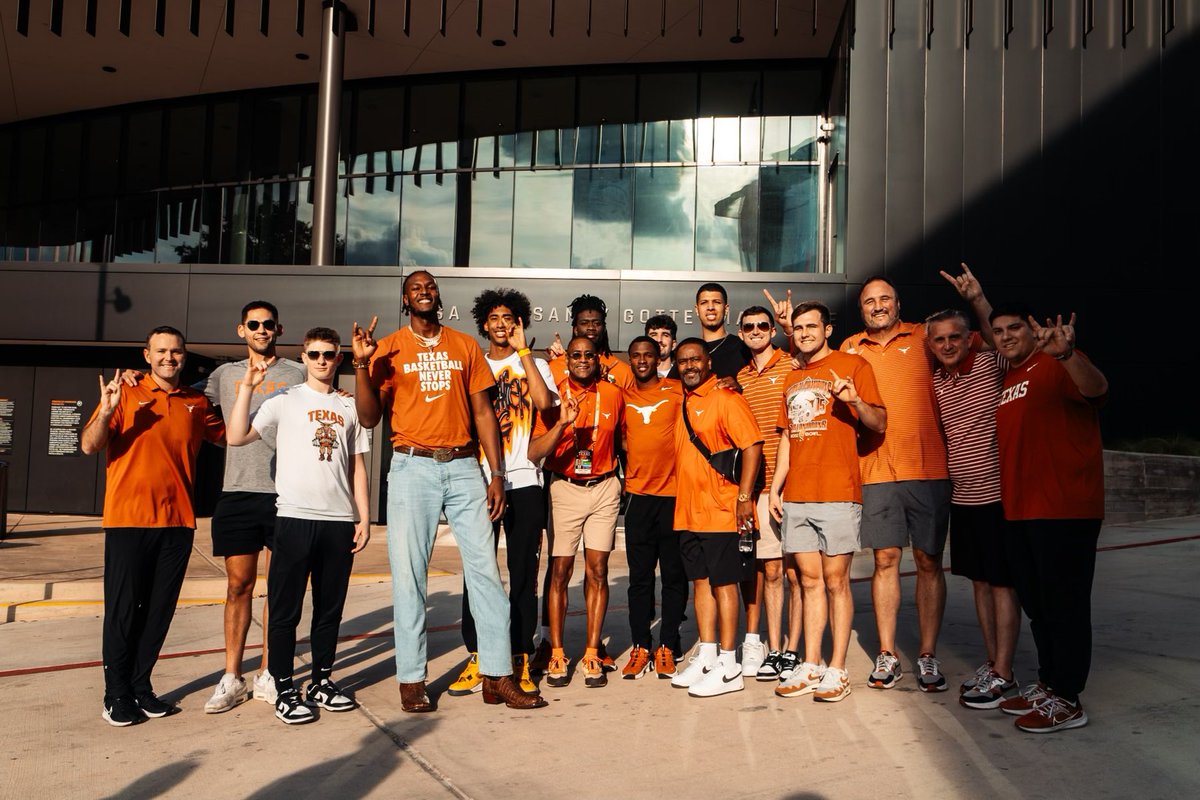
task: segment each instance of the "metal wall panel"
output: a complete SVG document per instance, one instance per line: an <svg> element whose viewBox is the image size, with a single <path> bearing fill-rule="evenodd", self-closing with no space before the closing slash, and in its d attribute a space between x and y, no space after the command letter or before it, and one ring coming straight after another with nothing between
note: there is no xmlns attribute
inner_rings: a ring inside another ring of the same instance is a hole
<svg viewBox="0 0 1200 800"><path fill-rule="evenodd" d="M1080 220L1075 196L1080 166L1079 153L1082 7L1087 0L1055 0L1048 8L1043 0L1043 8L1053 12L1047 14L1048 31L1044 33L1042 85L1042 189L1040 193L1040 213L1046 227L1056 234L1047 238L1044 248L1046 263L1054 265L1070 264L1078 255Z"/></svg>
<svg viewBox="0 0 1200 800"><path fill-rule="evenodd" d="M1163 108L1161 142L1163 159L1158 190L1164 200L1161 228L1163 237L1162 266L1184 265L1189 270L1196 260L1196 217L1195 188L1200 185L1200 158L1181 158L1180 154L1195 153L1200 137L1200 50L1200 0L1175 0L1175 29L1165 35L1162 59L1162 86Z"/></svg>
<svg viewBox="0 0 1200 800"><path fill-rule="evenodd" d="M1003 176L1002 205L1004 236L1000 239L1003 264L1024 263L1037 269L1045 253L1038 245L1043 229L1040 213L1041 165L1041 76L1043 0L1008 0L1011 18L1005 27L1009 29L1004 56L1003 119Z"/></svg>
<svg viewBox="0 0 1200 800"><path fill-rule="evenodd" d="M887 157L887 111L888 35L889 29L888 2L864 2L856 4L850 75L850 108L848 122L847 162L850 185L848 193L846 236L846 276L853 281L859 281L884 269L885 182Z"/></svg>
<svg viewBox="0 0 1200 800"><path fill-rule="evenodd" d="M924 216L924 262L928 269L954 267L963 256L962 237L963 171L963 124L964 104L963 81L965 4L961 2L938 2L933 4L934 15L929 36L926 62Z"/></svg>
<svg viewBox="0 0 1200 800"><path fill-rule="evenodd" d="M969 21L964 76L963 211L963 252L965 260L977 268L983 279L1003 280L1001 245L1003 238L1001 223L1002 215L998 189L1003 168L1002 152L1003 144L1003 0L974 0L972 17Z"/></svg>
<svg viewBox="0 0 1200 800"><path fill-rule="evenodd" d="M891 43L888 74L888 113L885 197L885 249L887 274L903 279L919 273L923 267L922 248L924 225L924 162L925 66L928 2L892 2Z"/></svg>

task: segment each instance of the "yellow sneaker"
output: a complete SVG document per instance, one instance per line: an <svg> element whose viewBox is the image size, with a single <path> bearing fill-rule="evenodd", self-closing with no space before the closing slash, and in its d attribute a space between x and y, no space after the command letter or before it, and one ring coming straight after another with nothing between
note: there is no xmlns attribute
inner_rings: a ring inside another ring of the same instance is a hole
<svg viewBox="0 0 1200 800"><path fill-rule="evenodd" d="M463 696L482 691L482 677L479 670L477 653L471 653L469 660L457 679L449 687L447 691L451 696Z"/></svg>
<svg viewBox="0 0 1200 800"><path fill-rule="evenodd" d="M514 654L512 659L514 676L517 680L522 691L531 694L541 694L537 686L532 680L530 675L529 658L526 654Z"/></svg>

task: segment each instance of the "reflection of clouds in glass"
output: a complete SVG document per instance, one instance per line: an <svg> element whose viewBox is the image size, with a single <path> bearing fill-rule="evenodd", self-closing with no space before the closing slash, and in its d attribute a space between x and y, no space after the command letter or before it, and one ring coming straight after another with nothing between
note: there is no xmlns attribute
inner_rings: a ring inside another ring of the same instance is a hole
<svg viewBox="0 0 1200 800"><path fill-rule="evenodd" d="M757 244L758 202L758 167L715 167L698 171L697 188L696 268L738 271L755 268Z"/></svg>
<svg viewBox="0 0 1200 800"><path fill-rule="evenodd" d="M625 269L630 267L631 252L632 170L602 169L598 170L576 170L574 180L574 209L571 265L575 267L594 268Z"/></svg>
<svg viewBox="0 0 1200 800"><path fill-rule="evenodd" d="M511 172L494 173L480 172L475 175L471 183L471 235L469 263L474 266L510 266L512 262L513 176Z"/></svg>
<svg viewBox="0 0 1200 800"><path fill-rule="evenodd" d="M355 179L353 185L354 195L347 199L350 205L347 232L347 252L346 259L348 264L371 264L390 265L396 263L399 222L399 192L386 192L384 180L376 180L373 194L366 193L366 180Z"/></svg>
<svg viewBox="0 0 1200 800"><path fill-rule="evenodd" d="M693 262L696 168L640 168L635 171L635 199L633 264L634 268L671 269L692 269Z"/></svg>
<svg viewBox="0 0 1200 800"><path fill-rule="evenodd" d="M572 171L546 171L540 172L517 173L514 196L513 265L529 267L560 267L570 263L570 240L572 205Z"/></svg>
<svg viewBox="0 0 1200 800"><path fill-rule="evenodd" d="M455 213L455 177L447 174L441 187L437 184L433 175L423 175L421 187L416 187L414 176L406 176L404 180L401 208L400 245L400 263L405 266L433 266L453 264Z"/></svg>

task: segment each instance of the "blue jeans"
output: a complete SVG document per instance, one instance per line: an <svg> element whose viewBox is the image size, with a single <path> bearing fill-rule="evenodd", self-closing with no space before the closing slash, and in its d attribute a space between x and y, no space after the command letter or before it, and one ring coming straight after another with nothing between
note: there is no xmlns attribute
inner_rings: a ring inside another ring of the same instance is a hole
<svg viewBox="0 0 1200 800"><path fill-rule="evenodd" d="M486 510L486 488L477 460L467 458L441 463L428 459L394 452L388 478L388 501L387 538L392 577L395 649L398 682L413 683L427 679L426 624L427 570L442 509L458 543L471 610L477 627L480 672L495 677L512 674L509 628L509 602L501 581L493 541L492 525Z"/></svg>

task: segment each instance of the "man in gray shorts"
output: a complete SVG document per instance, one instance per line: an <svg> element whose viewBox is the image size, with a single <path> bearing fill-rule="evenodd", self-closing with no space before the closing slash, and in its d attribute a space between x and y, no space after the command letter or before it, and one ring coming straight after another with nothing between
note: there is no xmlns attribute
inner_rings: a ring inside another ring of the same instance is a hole
<svg viewBox="0 0 1200 800"><path fill-rule="evenodd" d="M213 556L224 557L227 576L227 597L224 613L225 671L204 711L215 714L231 709L251 696L274 704L275 688L266 669L267 648L264 634L262 669L250 688L242 676L242 663L252 610L252 602L257 578L259 552L266 548L262 569L268 570L276 516L275 459L274 441L258 441L246 446L226 450L223 490L212 519ZM277 357L276 343L283 330L275 305L258 299L243 307L237 333L247 344L247 359L220 365L198 389L202 389L212 404L227 414L233 407L239 387L249 364L267 364L264 381L255 387L251 402L252 414L268 396L285 387L305 383L307 371L298 363ZM263 630L267 625L267 607L264 601Z"/></svg>
<svg viewBox="0 0 1200 800"><path fill-rule="evenodd" d="M828 308L814 301L796 305L792 317L795 356L801 365L788 376L776 423L780 434L777 465L770 489L771 515L783 525L783 548L800 572L803 597L804 659L776 689L778 697L796 697L811 693L818 702L838 702L852 691L845 665L854 611L848 576L853 554L860 548L859 533L863 498L858 466L857 443L859 431L883 433L889 421L871 366L863 358L834 351L827 345L832 329ZM832 635L832 654L826 668L821 667L821 646L828 614Z"/></svg>

